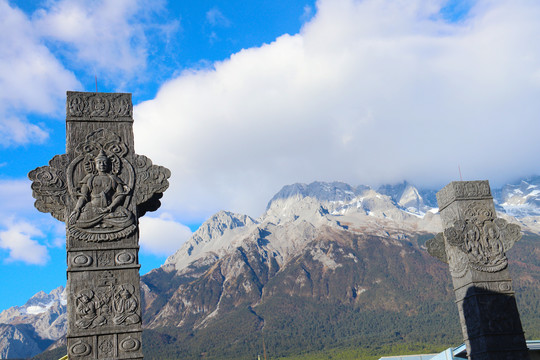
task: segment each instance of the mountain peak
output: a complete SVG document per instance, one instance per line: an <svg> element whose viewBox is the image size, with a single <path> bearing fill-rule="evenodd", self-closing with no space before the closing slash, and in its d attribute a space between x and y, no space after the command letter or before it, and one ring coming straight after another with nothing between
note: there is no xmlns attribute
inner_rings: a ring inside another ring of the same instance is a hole
<svg viewBox="0 0 540 360"><path fill-rule="evenodd" d="M198 230L194 232L191 238L174 254L167 259L164 266L165 269L174 269L179 270L187 266L192 262L208 253L218 253L229 246L234 236L238 229L257 224L258 222L249 216L222 210L212 216L200 226ZM219 241L214 240L219 239Z"/></svg>
<svg viewBox="0 0 540 360"><path fill-rule="evenodd" d="M299 183L284 186L269 202L267 206L267 211L276 200L292 198L300 198L311 197L320 201L349 201L370 188L363 185L356 187L350 185L342 182L323 182L317 181L309 184Z"/></svg>

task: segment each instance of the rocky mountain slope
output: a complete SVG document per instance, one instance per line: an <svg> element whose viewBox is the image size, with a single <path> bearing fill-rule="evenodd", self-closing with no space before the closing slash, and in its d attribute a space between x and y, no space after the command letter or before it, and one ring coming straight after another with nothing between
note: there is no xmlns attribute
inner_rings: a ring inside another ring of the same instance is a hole
<svg viewBox="0 0 540 360"><path fill-rule="evenodd" d="M144 276L141 283L143 296L146 358L179 357L198 360L202 354L211 358L253 358L260 350L262 334L273 354L285 354L331 347L341 347L398 342L426 342L452 345L460 341L458 322L447 268L425 252L424 242L441 230L434 192L418 189L407 183L373 189L367 186L352 187L346 183L311 183L287 185L271 199L264 214L258 219L225 211L219 212L206 221L178 251L169 257L164 265ZM531 178L493 191L500 216L521 224L527 236L509 253L516 289L527 305L520 310L526 314L525 327L531 336L537 332L540 279L540 253L537 249L540 229L537 223L540 207L540 178ZM0 323L13 324L2 317L8 309L0 315Z"/></svg>

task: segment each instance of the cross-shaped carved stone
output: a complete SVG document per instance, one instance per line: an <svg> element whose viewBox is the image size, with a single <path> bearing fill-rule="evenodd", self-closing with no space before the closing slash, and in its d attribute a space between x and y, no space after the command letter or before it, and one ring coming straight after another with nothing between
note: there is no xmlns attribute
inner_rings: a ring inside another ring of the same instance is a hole
<svg viewBox="0 0 540 360"><path fill-rule="evenodd" d="M131 94L67 92L66 129L67 137L66 154L54 156L47 166L39 167L29 173L36 207L39 211L48 212L57 219L66 223L68 318L68 354L71 359L142 359L141 336L141 319L138 254L138 218L159 208L161 195L168 187L169 170L161 166L154 165L147 157L135 154L133 145L132 114Z"/></svg>

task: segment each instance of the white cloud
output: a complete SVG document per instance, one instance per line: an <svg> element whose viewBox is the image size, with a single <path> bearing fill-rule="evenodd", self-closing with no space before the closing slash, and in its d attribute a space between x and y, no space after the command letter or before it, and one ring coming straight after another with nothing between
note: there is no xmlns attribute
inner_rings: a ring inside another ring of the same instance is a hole
<svg viewBox="0 0 540 360"><path fill-rule="evenodd" d="M215 65L215 69L187 71L163 85L155 99L137 106L135 112L135 130L138 151L172 170L171 186L163 200L164 208L182 220L201 219L222 208L258 216L271 196L285 184L318 180L342 180L353 184L395 182L407 179L419 185L439 187L458 178L457 167L459 163L465 179L488 178L495 184L538 171L536 155L540 152L537 135L540 131L540 44L537 40L540 29L540 3L532 1L479 1L466 17L455 23L448 23L439 12L444 1L320 0L315 15L296 36L284 35L271 44L242 51Z"/></svg>
<svg viewBox="0 0 540 360"><path fill-rule="evenodd" d="M144 3L137 0L62 0L50 3L48 8L38 10L33 16L34 26L44 38L59 42L68 47L65 55L74 63L81 62L86 65L94 67L97 72L106 76L122 74L132 77L136 71L143 71L146 65L148 44L143 23L139 17L142 11L151 13L155 8L161 6L161 2Z"/></svg>
<svg viewBox="0 0 540 360"><path fill-rule="evenodd" d="M0 47L2 51L0 58L0 145L7 146L44 141L49 135L43 125L30 123L25 116L30 113L53 114L61 107L66 89L77 88L79 84L74 75L63 66L41 42L34 31L32 24L25 14L19 10L11 7L5 0L0 0Z"/></svg>
<svg viewBox="0 0 540 360"><path fill-rule="evenodd" d="M0 209L0 218L5 219L16 213L17 214L25 216L30 215L37 211L33 206L34 201L32 197L31 182L27 179L16 179L8 180L0 179L0 199L2 199L2 203Z"/></svg>
<svg viewBox="0 0 540 360"><path fill-rule="evenodd" d="M49 259L49 255L46 247L38 242L35 238L41 238L45 236L38 228L31 224L23 221L15 222L9 219L6 230L0 230L0 248L8 251L9 254L6 262L21 261L30 264L42 265L46 264Z"/></svg>
<svg viewBox="0 0 540 360"><path fill-rule="evenodd" d="M192 234L190 228L175 221L168 214L162 214L159 218L147 216L140 218L140 239L141 251L161 256L168 256L176 251Z"/></svg>
<svg viewBox="0 0 540 360"><path fill-rule="evenodd" d="M6 262L21 261L31 264L45 264L49 259L48 251L50 248L61 247L65 246L65 227L63 223L55 219L49 214L40 213L33 205L34 201L29 179L15 179L13 180L0 180L0 198L2 202L0 209L0 248L7 251Z"/></svg>
<svg viewBox="0 0 540 360"><path fill-rule="evenodd" d="M100 83L113 83L115 88L123 88L134 79L141 79L152 75L146 74L148 54L153 42L163 44L179 29L179 21L156 23L164 13L164 1L120 0L61 0L44 2L44 7L37 10L30 17L4 0L0 0L0 47L2 51L0 58L0 146L4 147L44 142L48 137L48 129L46 125L35 120L35 114L62 118L66 90L81 90L82 86L72 71L86 78L97 76Z"/></svg>
<svg viewBox="0 0 540 360"><path fill-rule="evenodd" d="M0 122L0 145L7 146L32 143L41 143L49 138L49 134L46 129L29 122L24 115L14 116L4 109L0 108L0 115L4 114L3 118Z"/></svg>

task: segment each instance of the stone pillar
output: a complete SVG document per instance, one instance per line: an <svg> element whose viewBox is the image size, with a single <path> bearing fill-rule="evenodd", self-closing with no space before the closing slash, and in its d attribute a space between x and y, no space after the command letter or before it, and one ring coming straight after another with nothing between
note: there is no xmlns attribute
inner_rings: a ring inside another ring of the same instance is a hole
<svg viewBox="0 0 540 360"><path fill-rule="evenodd" d="M66 223L67 275L67 299L68 321L67 346L69 358L78 360L95 359L142 359L142 324L138 254L139 244L138 218L148 211L155 211L160 205L159 199L167 188L170 171L163 167L154 165L147 157L135 154L134 149L133 124L131 94L68 92L66 108L66 154L55 156L47 165L29 172L37 209L43 212L49 212L57 219Z"/></svg>
<svg viewBox="0 0 540 360"><path fill-rule="evenodd" d="M521 236L519 225L509 224L504 220L497 217L488 181L451 182L436 194L444 232L427 242L428 252L448 264L452 278L461 325L469 359L476 360L510 360L529 359L528 352L515 299L510 276L507 269L508 261L505 253Z"/></svg>

